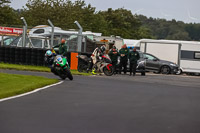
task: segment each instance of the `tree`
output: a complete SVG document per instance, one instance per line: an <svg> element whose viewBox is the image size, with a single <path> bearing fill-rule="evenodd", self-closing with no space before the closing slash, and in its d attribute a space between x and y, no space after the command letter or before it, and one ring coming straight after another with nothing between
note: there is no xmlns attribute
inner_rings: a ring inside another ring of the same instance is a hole
<svg viewBox="0 0 200 133"><path fill-rule="evenodd" d="M48 24L47 21L49 18L54 24L54 25L62 28L65 29L77 28L77 27L74 23L74 21L78 21L84 29L90 30L97 31L100 29L100 31L104 31L100 26L99 24L96 24L96 22L100 22L104 25L105 23L102 17L95 12L95 8L90 5L86 5L84 1L78 0L73 3L69 0L29 0L26 5L27 7L23 12L22 14L26 19L29 24L35 26L35 25Z"/></svg>
<svg viewBox="0 0 200 133"><path fill-rule="evenodd" d="M191 39L192 40L200 41L200 24L186 24L185 27L185 31L188 32L189 36Z"/></svg>
<svg viewBox="0 0 200 133"><path fill-rule="evenodd" d="M113 10L110 8L106 11L99 12L104 18L106 20L108 27L107 32L108 30L107 34L112 35L116 35L120 36L124 38L132 38L139 39L137 34L140 28L141 24L138 18L132 15L131 11L121 8L114 10Z"/></svg>
<svg viewBox="0 0 200 133"><path fill-rule="evenodd" d="M200 35L199 37L200 31L200 26L199 24L186 24L181 21L177 21L174 19L173 19L170 21L168 21L164 19L158 19L148 18L144 16L140 15L139 18L141 21L143 26L144 26L150 29L151 34L157 39L162 39L179 40L200 40ZM199 27L197 26L199 25Z"/></svg>
<svg viewBox="0 0 200 133"><path fill-rule="evenodd" d="M15 10L6 4L10 3L10 0L0 0L0 24L8 26L13 25L18 23L18 14L14 11Z"/></svg>
<svg viewBox="0 0 200 133"><path fill-rule="evenodd" d="M10 0L0 0L0 6L3 6L4 4L11 3Z"/></svg>

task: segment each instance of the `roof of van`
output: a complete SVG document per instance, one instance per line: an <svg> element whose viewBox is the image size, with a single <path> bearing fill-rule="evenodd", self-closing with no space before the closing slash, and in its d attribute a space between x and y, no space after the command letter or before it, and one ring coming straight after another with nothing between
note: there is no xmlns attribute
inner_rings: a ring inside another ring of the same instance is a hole
<svg viewBox="0 0 200 133"><path fill-rule="evenodd" d="M37 29L43 29L47 31L49 33L43 33L43 35L51 34L52 29L53 28L47 25L39 25L33 28L29 31L29 33L32 37L34 31ZM78 31L70 31L62 30L62 29L58 27L54 27L54 34L78 34ZM100 36L103 34L101 33L95 33L90 31L86 31L81 33L84 35L91 35ZM37 35L39 35L38 33Z"/></svg>
<svg viewBox="0 0 200 133"><path fill-rule="evenodd" d="M176 40L162 40L148 39L141 39L140 42L148 42L155 43L153 42L158 43L168 43L181 44L185 43L196 44L200 44L200 42L198 41L190 41Z"/></svg>
<svg viewBox="0 0 200 133"><path fill-rule="evenodd" d="M126 44L128 46L137 46L140 41L141 40L128 39L123 39L125 45Z"/></svg>

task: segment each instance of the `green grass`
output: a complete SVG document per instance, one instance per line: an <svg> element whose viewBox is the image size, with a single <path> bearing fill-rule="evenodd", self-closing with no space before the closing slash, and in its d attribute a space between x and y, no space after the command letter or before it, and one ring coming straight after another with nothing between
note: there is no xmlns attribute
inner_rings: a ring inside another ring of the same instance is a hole
<svg viewBox="0 0 200 133"><path fill-rule="evenodd" d="M46 72L50 72L50 68L43 66L38 66L24 65L14 64L4 63L0 63L0 69L9 69L18 70L27 71L31 71ZM87 73L81 73L76 70L71 70L72 75L83 75L88 76L93 74Z"/></svg>
<svg viewBox="0 0 200 133"><path fill-rule="evenodd" d="M51 84L58 82L58 80L56 79L49 79L44 77L34 76L20 75L12 74L0 73L0 99L3 98L4 98L17 95L20 94L31 91L37 88L38 88Z"/></svg>
<svg viewBox="0 0 200 133"><path fill-rule="evenodd" d="M40 66L35 66L27 65L13 64L4 63L0 63L0 69L12 69L16 70L29 71L33 71L46 72L50 72L50 69L48 67Z"/></svg>

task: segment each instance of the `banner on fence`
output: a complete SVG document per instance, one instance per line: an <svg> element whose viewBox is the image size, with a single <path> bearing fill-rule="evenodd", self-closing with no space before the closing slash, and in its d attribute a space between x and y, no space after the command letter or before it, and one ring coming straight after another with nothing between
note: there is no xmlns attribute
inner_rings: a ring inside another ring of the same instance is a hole
<svg viewBox="0 0 200 133"><path fill-rule="evenodd" d="M4 27L0 27L0 35L19 35L23 33L23 29L22 28L18 28Z"/></svg>

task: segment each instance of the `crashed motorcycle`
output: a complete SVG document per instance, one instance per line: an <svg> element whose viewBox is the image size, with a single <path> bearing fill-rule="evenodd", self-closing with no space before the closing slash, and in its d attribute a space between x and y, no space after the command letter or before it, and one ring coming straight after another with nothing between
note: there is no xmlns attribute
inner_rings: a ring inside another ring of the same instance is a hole
<svg viewBox="0 0 200 133"><path fill-rule="evenodd" d="M113 68L111 59L108 56L104 55L100 57L101 59L94 65L93 65L92 69L95 69L96 71L96 72L100 73L104 73L107 76L112 76L114 72L114 68ZM83 71L87 72L92 70L89 67L92 60L88 57L85 55L78 55L77 57L79 61L78 64L78 71L81 72L85 72Z"/></svg>

